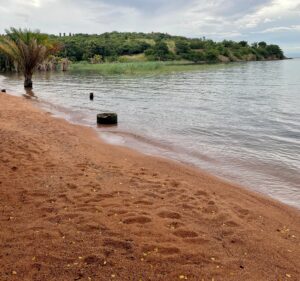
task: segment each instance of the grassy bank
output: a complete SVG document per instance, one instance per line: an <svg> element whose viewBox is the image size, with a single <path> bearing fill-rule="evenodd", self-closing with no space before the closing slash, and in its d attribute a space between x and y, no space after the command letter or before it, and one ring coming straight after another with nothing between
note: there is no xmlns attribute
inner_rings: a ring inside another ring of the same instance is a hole
<svg viewBox="0 0 300 281"><path fill-rule="evenodd" d="M135 75L142 74L161 73L165 73L185 71L190 71L204 69L212 65L197 64L193 64L182 62L129 62L125 63L107 63L99 64L79 63L75 63L70 66L70 71L88 71L97 72L104 75L120 74Z"/></svg>

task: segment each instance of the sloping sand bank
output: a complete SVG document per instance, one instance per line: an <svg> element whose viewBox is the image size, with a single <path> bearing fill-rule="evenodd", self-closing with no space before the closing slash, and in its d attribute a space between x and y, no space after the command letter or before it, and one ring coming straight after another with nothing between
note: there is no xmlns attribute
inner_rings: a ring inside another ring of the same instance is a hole
<svg viewBox="0 0 300 281"><path fill-rule="evenodd" d="M0 93L0 280L37 280L41 281L96 280L155 280L216 280L300 280L300 218L299 211L259 195L229 184L202 172L161 159L142 155L124 148L111 146L100 141L93 130L69 124L33 107L30 101Z"/></svg>

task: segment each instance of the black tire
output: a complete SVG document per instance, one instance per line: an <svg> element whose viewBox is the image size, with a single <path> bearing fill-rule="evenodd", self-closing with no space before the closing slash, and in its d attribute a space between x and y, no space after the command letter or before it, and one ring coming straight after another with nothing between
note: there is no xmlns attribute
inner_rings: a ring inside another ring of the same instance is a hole
<svg viewBox="0 0 300 281"><path fill-rule="evenodd" d="M118 123L118 117L116 113L101 113L103 114L98 114L97 117L97 124L112 125L114 125Z"/></svg>

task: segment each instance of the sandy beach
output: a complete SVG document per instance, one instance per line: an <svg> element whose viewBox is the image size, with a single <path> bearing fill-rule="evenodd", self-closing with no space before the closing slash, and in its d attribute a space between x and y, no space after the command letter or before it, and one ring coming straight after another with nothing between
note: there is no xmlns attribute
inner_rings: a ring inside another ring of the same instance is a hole
<svg viewBox="0 0 300 281"><path fill-rule="evenodd" d="M41 281L98 280L165 281L188 280L206 281L243 280L300 280L300 211L261 195L233 185L198 170L170 161L141 154L125 148L109 145L101 141L94 130L85 127L77 126L56 118L32 105L32 101L0 93L0 277L0 281L13 280L23 281L32 280Z"/></svg>

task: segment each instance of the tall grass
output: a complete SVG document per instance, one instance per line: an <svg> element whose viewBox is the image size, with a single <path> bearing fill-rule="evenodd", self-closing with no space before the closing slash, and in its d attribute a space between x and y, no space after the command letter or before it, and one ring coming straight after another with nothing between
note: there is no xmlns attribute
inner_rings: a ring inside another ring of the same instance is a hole
<svg viewBox="0 0 300 281"><path fill-rule="evenodd" d="M210 66L207 65L189 64L181 61L177 62L171 61L173 62L142 62L110 63L98 64L80 63L76 63L71 65L70 70L73 71L87 71L96 72L105 75L122 75L120 74L134 75L152 73L174 72L183 71L188 71L204 69Z"/></svg>
<svg viewBox="0 0 300 281"><path fill-rule="evenodd" d="M135 74L149 72L153 72L157 71L163 67L163 63L157 62L132 62L130 63L112 63L96 64L82 63L72 64L70 69L72 70L81 71L95 71L104 74Z"/></svg>

